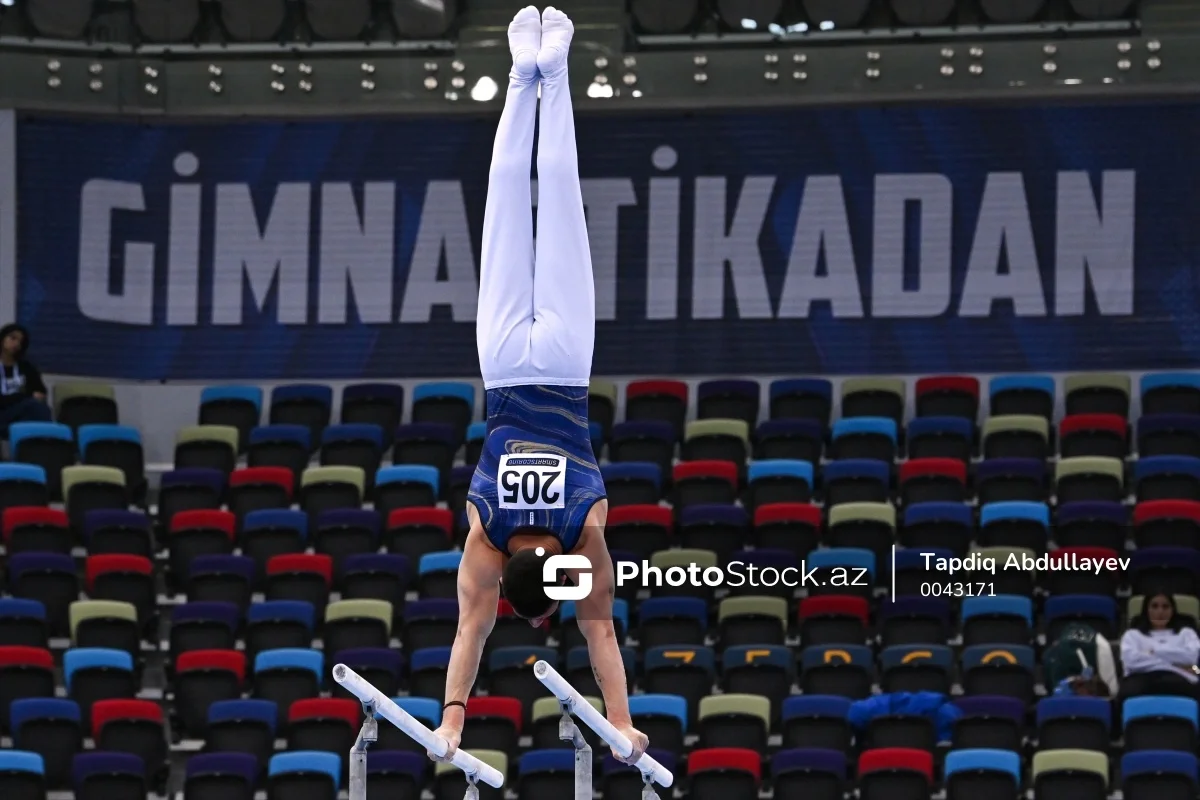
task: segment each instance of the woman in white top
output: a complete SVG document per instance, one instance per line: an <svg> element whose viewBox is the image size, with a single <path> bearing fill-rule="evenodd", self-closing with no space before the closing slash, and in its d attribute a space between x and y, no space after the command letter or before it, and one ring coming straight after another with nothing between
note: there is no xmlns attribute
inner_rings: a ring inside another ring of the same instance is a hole
<svg viewBox="0 0 1200 800"><path fill-rule="evenodd" d="M1165 593L1152 593L1147 596L1141 613L1130 621L1130 626L1121 639L1121 658L1125 675L1120 694L1126 697L1140 695L1179 695L1200 698L1200 669L1196 666L1200 660L1200 638L1177 612L1173 597Z"/></svg>

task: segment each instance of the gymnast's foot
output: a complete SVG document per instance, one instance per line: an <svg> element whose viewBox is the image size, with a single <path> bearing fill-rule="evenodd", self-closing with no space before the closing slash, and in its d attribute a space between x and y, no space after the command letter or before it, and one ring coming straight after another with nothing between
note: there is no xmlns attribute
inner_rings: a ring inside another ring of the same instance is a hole
<svg viewBox="0 0 1200 800"><path fill-rule="evenodd" d="M548 7L542 12L541 23L541 47L537 54L537 66L544 80L553 79L565 73L567 68L567 58L574 30L572 23L565 13L552 7Z"/></svg>
<svg viewBox="0 0 1200 800"><path fill-rule="evenodd" d="M538 59L542 38L542 23L537 9L532 5L520 10L509 25L508 34L510 49L513 58L512 79L520 82L529 83L536 81L538 74Z"/></svg>

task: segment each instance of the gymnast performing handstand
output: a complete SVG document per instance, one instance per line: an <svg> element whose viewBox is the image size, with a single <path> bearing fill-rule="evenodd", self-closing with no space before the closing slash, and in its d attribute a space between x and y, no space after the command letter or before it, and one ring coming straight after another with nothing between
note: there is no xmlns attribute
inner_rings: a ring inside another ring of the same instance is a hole
<svg viewBox="0 0 1200 800"><path fill-rule="evenodd" d="M458 576L459 624L449 663L442 726L435 732L451 746L438 760L447 761L457 750L485 642L495 623L501 590L516 613L538 627L559 607L546 593L546 560L555 555L584 555L592 568L561 571L577 588L592 584L588 596L577 601L576 614L609 721L633 743L633 753L618 759L632 765L644 753L649 740L630 723L626 677L611 614L616 581L604 536L608 508L604 484L592 449L588 421L588 398L595 334L595 299L592 267L580 184L567 61L574 26L564 13L548 6L541 15L532 5L518 12L508 29L513 64L493 152L484 222L476 343L486 395L487 435L468 496L469 531ZM537 244L535 249L530 178L539 85L541 93L537 165Z"/></svg>

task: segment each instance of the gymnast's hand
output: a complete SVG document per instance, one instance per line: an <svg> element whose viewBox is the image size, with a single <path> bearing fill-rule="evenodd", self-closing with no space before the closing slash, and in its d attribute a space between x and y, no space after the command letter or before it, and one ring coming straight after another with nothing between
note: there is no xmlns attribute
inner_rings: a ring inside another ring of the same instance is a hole
<svg viewBox="0 0 1200 800"><path fill-rule="evenodd" d="M451 725L444 725L434 731L434 735L442 739L448 743L448 748L443 756L439 756L431 751L427 751L427 755L433 760L439 762L449 763L456 753L460 743L461 735L461 731Z"/></svg>
<svg viewBox="0 0 1200 800"><path fill-rule="evenodd" d="M617 725L617 730L621 733L632 743L633 749L628 757L623 757L613 749L613 755L617 760L630 765L634 765L641 757L645 752L648 747L649 743L647 735L629 725Z"/></svg>

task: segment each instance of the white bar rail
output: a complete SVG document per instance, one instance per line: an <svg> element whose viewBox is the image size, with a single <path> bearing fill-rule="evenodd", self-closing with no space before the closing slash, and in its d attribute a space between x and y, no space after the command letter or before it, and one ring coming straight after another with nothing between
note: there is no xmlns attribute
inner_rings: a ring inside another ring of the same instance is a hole
<svg viewBox="0 0 1200 800"><path fill-rule="evenodd" d="M549 664L542 659L534 664L534 675L555 695L568 711L590 728L619 753L627 757L633 750L632 743L622 734ZM674 774L650 756L644 753L635 765L641 772L663 787L672 787Z"/></svg>
<svg viewBox="0 0 1200 800"><path fill-rule="evenodd" d="M449 744L437 736L419 721L407 713L370 683L344 664L337 664L332 671L336 682L363 702L372 704L378 714L430 751L440 756L445 754ZM475 778L492 787L501 788L504 783L504 777L498 770L466 752L459 749L450 763L462 770L469 776Z"/></svg>

